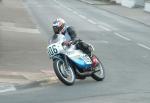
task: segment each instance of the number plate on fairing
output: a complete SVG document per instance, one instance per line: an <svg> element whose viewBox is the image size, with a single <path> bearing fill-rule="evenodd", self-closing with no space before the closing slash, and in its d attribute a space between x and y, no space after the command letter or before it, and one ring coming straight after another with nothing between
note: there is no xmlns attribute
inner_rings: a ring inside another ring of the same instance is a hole
<svg viewBox="0 0 150 103"><path fill-rule="evenodd" d="M57 43L55 43L48 46L48 53L50 57L52 57L57 54L59 54L62 49L63 49L61 44Z"/></svg>
<svg viewBox="0 0 150 103"><path fill-rule="evenodd" d="M92 64L92 62L88 55L86 54L84 54L80 57L83 59L86 64Z"/></svg>

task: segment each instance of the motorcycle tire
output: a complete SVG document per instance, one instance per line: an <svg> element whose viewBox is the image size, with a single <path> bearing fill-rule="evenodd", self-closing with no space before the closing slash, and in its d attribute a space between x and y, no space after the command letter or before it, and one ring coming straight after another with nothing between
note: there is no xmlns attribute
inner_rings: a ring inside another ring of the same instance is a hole
<svg viewBox="0 0 150 103"><path fill-rule="evenodd" d="M64 61L59 59L57 59L53 61L53 65L54 71L59 80L66 85L70 86L74 84L75 80L75 75L74 70L70 67L68 68L68 73L69 72L71 73L67 75L70 75L71 75L71 80L67 80L67 76L66 74L68 74L64 72L67 72L66 69L66 67Z"/></svg>
<svg viewBox="0 0 150 103"><path fill-rule="evenodd" d="M98 72L93 73L91 76L94 80L99 81L103 81L104 77L105 79L105 74L104 67L101 61L97 58L99 62L99 65L95 68L93 69L98 69L100 71L97 71L101 73L99 74L96 73Z"/></svg>

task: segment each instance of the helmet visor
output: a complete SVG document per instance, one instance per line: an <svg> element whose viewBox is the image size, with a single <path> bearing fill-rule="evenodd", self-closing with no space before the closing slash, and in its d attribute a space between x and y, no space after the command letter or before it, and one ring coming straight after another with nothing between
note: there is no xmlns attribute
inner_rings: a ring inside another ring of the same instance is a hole
<svg viewBox="0 0 150 103"><path fill-rule="evenodd" d="M57 26L53 26L53 30L55 34L59 34L59 28Z"/></svg>

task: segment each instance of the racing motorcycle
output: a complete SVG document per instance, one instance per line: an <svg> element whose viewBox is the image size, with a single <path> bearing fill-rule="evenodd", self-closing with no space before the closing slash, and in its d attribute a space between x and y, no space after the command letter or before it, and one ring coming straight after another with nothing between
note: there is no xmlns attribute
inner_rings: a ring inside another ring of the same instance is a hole
<svg viewBox="0 0 150 103"><path fill-rule="evenodd" d="M60 34L57 34L57 40L56 38L55 42L51 42L48 47L47 46L49 56L53 61L53 68L56 75L61 82L69 86L69 85L73 85L75 83L75 79L84 79L87 77L91 77L97 81L101 81L105 78L104 69L102 62L94 55L91 57L82 51L77 49L76 50L76 45L81 41L80 39L72 42L71 43L68 47L68 45L63 45L63 42L67 39L65 39L64 35ZM94 52L94 49L91 44L91 46Z"/></svg>

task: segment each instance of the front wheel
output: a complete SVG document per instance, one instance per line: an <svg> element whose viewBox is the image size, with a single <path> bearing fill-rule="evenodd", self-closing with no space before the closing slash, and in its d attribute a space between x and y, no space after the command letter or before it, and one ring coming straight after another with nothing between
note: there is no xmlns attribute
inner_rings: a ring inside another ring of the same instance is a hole
<svg viewBox="0 0 150 103"><path fill-rule="evenodd" d="M55 59L57 60L54 60L53 64L54 70L59 80L65 84L69 86L74 84L75 80L75 74L73 70L70 66L67 68L63 60Z"/></svg>
<svg viewBox="0 0 150 103"><path fill-rule="evenodd" d="M95 73L94 73L90 76L97 81L102 81L105 77L104 67L100 60L97 58L97 59L99 62L98 66L94 68Z"/></svg>

